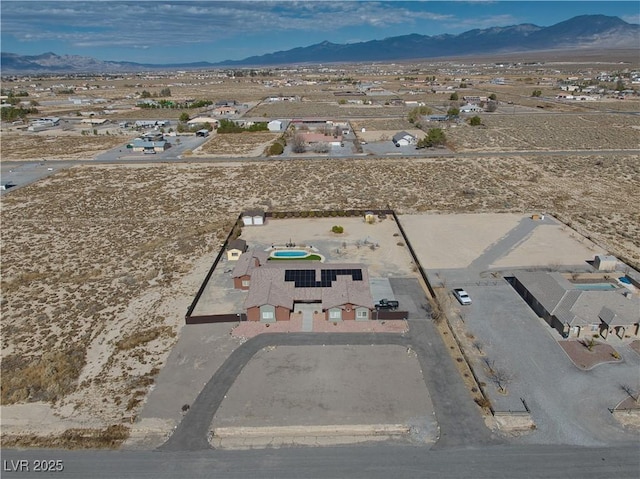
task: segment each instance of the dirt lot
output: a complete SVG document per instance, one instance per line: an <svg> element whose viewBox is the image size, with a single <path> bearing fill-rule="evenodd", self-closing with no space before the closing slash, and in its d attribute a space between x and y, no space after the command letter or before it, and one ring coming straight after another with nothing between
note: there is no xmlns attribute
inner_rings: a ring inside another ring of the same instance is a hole
<svg viewBox="0 0 640 479"><path fill-rule="evenodd" d="M235 156L255 157L263 155L265 150L281 135L277 133L265 132L244 132L236 134L213 134L208 141L195 151L193 156L222 156L226 157Z"/></svg>
<svg viewBox="0 0 640 479"><path fill-rule="evenodd" d="M96 135L91 134L83 135L79 131L71 133L60 130L46 132L2 133L1 139L2 145L2 161L33 159L39 160L43 159L54 160L82 159L89 160L97 154L123 144L130 139L133 135L107 135L103 133ZM88 127L88 132L92 129Z"/></svg>
<svg viewBox="0 0 640 479"><path fill-rule="evenodd" d="M580 114L520 114L516 115L480 113L483 125L476 127L465 125L447 130L449 145L457 151L497 151L542 150L607 149L637 149L640 132L640 118L630 115L613 115L588 113Z"/></svg>

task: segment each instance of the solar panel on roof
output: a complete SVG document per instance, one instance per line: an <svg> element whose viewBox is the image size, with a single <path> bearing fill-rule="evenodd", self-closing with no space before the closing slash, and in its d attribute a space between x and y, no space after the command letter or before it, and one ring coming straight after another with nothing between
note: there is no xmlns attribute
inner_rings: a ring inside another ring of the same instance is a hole
<svg viewBox="0 0 640 479"><path fill-rule="evenodd" d="M297 269L295 270L285 270L285 281L294 282L294 287L298 288L319 287L331 287L333 282L337 280L337 276L351 276L352 281L363 281L362 269L324 269L320 270L320 277L318 281L316 270L312 269Z"/></svg>

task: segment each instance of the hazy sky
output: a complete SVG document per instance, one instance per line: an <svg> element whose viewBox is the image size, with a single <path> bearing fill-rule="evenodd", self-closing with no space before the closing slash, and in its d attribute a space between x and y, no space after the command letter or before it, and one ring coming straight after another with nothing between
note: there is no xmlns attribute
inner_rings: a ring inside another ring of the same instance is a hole
<svg viewBox="0 0 640 479"><path fill-rule="evenodd" d="M447 33L456 34L473 29L529 23L545 27L582 14L601 14L618 16L629 23L640 23L640 8L637 0L625 2L607 1L572 1L558 2L536 1L451 1L447 2L395 1L230 1L112 1L108 0L68 1L0 0L2 51L30 55L48 52L89 56L104 60L122 60L149 63L237 60L250 56L315 44L326 40L337 43L350 43L413 33L432 35Z"/></svg>

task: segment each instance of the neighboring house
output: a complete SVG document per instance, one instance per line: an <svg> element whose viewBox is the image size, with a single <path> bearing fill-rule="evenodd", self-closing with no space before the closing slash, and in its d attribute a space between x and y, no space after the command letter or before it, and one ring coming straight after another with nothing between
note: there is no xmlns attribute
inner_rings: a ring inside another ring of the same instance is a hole
<svg viewBox="0 0 640 479"><path fill-rule="evenodd" d="M208 123L209 124L214 128L218 127L219 120L210 117L206 117L202 116L201 117L197 117L188 121L186 125L193 126L200 125L204 126Z"/></svg>
<svg viewBox="0 0 640 479"><path fill-rule="evenodd" d="M238 104L239 103L235 100L220 100L215 103L216 108L217 107L226 106L234 106Z"/></svg>
<svg viewBox="0 0 640 479"><path fill-rule="evenodd" d="M565 338L598 335L604 339L613 334L621 339L625 337L638 337L640 328L640 297L624 287L616 287L612 282L610 288L603 283L599 285L572 283L559 273L533 272L517 271L509 281L516 290L536 313Z"/></svg>
<svg viewBox="0 0 640 479"><path fill-rule="evenodd" d="M229 115L233 115L238 113L238 111L235 107L227 106L222 106L217 108L216 108L211 112L215 115L218 116Z"/></svg>
<svg viewBox="0 0 640 479"><path fill-rule="evenodd" d="M135 152L162 152L169 148L168 142L164 140L162 133L151 132L133 140L132 144L132 150Z"/></svg>
<svg viewBox="0 0 640 479"><path fill-rule="evenodd" d="M243 212L242 217L243 224L246 226L257 225L263 225L265 220L265 211L258 209L246 210L248 211Z"/></svg>
<svg viewBox="0 0 640 479"><path fill-rule="evenodd" d="M405 131L400 132L395 134L392 139L393 143L397 146L402 146L415 145L417 142L417 138L413 135Z"/></svg>
<svg viewBox="0 0 640 479"><path fill-rule="evenodd" d="M326 135L322 133L304 132L298 133L304 140L305 142L309 144L326 143L332 146L341 146L343 138L341 135L334 136L330 135Z"/></svg>
<svg viewBox="0 0 640 479"><path fill-rule="evenodd" d="M267 263L252 269L250 276L250 288L245 304L248 320L268 322L289 320L293 312L305 309L312 309L314 316L320 315L328 321L356 320L367 320L371 318L371 312L374 307L366 267L361 264L332 264L304 261L277 261Z"/></svg>
<svg viewBox="0 0 640 479"><path fill-rule="evenodd" d="M467 104L461 107L460 108L460 112L463 113L473 113L484 112L483 108L477 105L473 104Z"/></svg>
<svg viewBox="0 0 640 479"><path fill-rule="evenodd" d="M167 121L159 120L138 120L133 124L137 128L149 128L162 127L167 125Z"/></svg>
<svg viewBox="0 0 640 479"><path fill-rule="evenodd" d="M246 241L241 239L236 239L229 242L227 246L227 259L230 261L235 261L239 259L241 255L247 251L248 247Z"/></svg>
<svg viewBox="0 0 640 479"><path fill-rule="evenodd" d="M103 125L109 122L109 120L107 119L93 118L85 118L81 120L82 125L83 124L96 125Z"/></svg>

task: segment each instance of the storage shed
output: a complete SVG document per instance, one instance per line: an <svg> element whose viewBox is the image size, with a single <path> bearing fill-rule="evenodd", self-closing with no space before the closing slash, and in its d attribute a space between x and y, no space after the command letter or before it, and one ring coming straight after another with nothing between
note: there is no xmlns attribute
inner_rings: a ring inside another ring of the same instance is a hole
<svg viewBox="0 0 640 479"><path fill-rule="evenodd" d="M617 259L615 256L603 255L596 255L594 259L593 265L596 270L603 271L614 271L616 267L617 263Z"/></svg>
<svg viewBox="0 0 640 479"><path fill-rule="evenodd" d="M245 226L258 225L263 225L264 223L265 214L263 210L255 209L245 211L242 215L242 221Z"/></svg>
<svg viewBox="0 0 640 479"><path fill-rule="evenodd" d="M246 241L241 239L235 239L230 241L227 247L227 259L230 261L237 261L241 254L247 251L248 247Z"/></svg>

